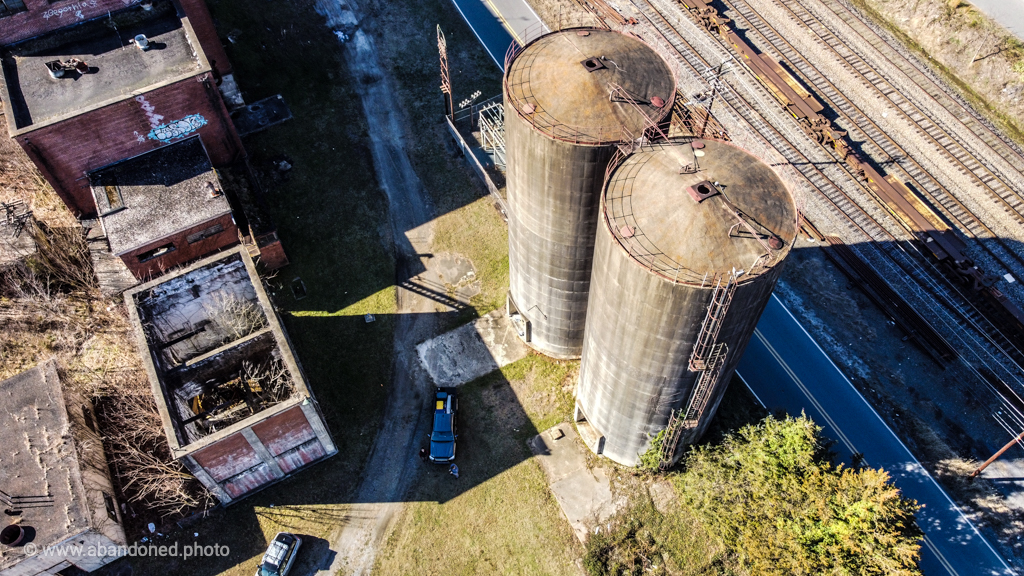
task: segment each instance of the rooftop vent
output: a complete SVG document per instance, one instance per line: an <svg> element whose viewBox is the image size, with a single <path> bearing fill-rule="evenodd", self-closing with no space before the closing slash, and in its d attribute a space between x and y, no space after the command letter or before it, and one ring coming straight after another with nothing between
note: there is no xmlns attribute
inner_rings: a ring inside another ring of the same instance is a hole
<svg viewBox="0 0 1024 576"><path fill-rule="evenodd" d="M83 75L89 72L89 65L85 62L77 58L71 58L67 60L58 60L48 61L44 63L52 78L61 78L65 76L66 72L73 71Z"/></svg>
<svg viewBox="0 0 1024 576"><path fill-rule="evenodd" d="M581 63L588 72L593 72L599 70L607 68L600 57L593 57L593 58L589 58L581 62Z"/></svg>
<svg viewBox="0 0 1024 576"><path fill-rule="evenodd" d="M694 201L700 203L706 199L716 195L720 192L718 189L711 181L702 181L686 188L687 192Z"/></svg>
<svg viewBox="0 0 1024 576"><path fill-rule="evenodd" d="M0 531L0 544L7 546L16 546L21 543L25 535L25 531L20 525L12 524Z"/></svg>
<svg viewBox="0 0 1024 576"><path fill-rule="evenodd" d="M144 51L148 50L150 46L149 40L145 34L139 34L134 37L133 41L136 46L140 49Z"/></svg>
<svg viewBox="0 0 1024 576"><path fill-rule="evenodd" d="M222 192L216 187L214 183L210 182L206 182L206 187L208 194L210 198L215 198L221 196Z"/></svg>

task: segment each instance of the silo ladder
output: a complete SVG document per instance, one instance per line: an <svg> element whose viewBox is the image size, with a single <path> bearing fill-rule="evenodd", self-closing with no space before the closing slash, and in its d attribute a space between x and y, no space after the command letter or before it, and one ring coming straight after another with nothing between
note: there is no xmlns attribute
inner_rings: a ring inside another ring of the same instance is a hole
<svg viewBox="0 0 1024 576"><path fill-rule="evenodd" d="M684 417L684 427L689 428L696 428L702 415L705 410L718 381L728 353L728 348L726 344L722 343L713 347L711 354L708 360L708 369L702 371L699 376Z"/></svg>
<svg viewBox="0 0 1024 576"><path fill-rule="evenodd" d="M664 470L671 466L672 460L679 442L682 436L682 431L684 427L684 420L681 418L682 410L672 412L665 430L665 434L660 449L660 454L659 469Z"/></svg>
<svg viewBox="0 0 1024 576"><path fill-rule="evenodd" d="M734 272L723 284L723 279L719 278L712 293L711 301L708 306L706 315L689 361L689 367L691 371L706 371L712 367L711 356L724 319L736 290L736 275Z"/></svg>

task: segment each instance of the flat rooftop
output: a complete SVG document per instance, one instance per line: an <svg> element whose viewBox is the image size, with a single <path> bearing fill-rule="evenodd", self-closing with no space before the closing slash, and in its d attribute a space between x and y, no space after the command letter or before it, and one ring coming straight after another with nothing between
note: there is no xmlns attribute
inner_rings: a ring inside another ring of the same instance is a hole
<svg viewBox="0 0 1024 576"><path fill-rule="evenodd" d="M195 443L221 437L262 417L266 411L288 400L310 395L286 337L252 263L241 247L207 258L181 271L129 290L125 296L138 341L149 351L142 354L173 452L178 456L195 448Z"/></svg>
<svg viewBox="0 0 1024 576"><path fill-rule="evenodd" d="M21 510L20 526L33 528L36 532L32 542L39 547L54 544L91 527L77 454L55 363L50 361L0 382L0 432L0 489L15 502L14 509ZM24 559L24 548L0 546L0 571ZM15 517L4 516L4 527Z"/></svg>
<svg viewBox="0 0 1024 576"><path fill-rule="evenodd" d="M222 187L199 138L195 136L188 139L90 173L93 195L112 253L120 255L231 212L229 203L222 191Z"/></svg>
<svg viewBox="0 0 1024 576"><path fill-rule="evenodd" d="M207 71L209 66L187 19L178 14L170 0L156 0L149 12L136 6L97 19L61 29L0 49L3 77L3 99L8 105L8 125L13 135L59 121ZM88 65L88 71L66 70L60 78L53 78L46 63L58 60L64 62L77 59ZM143 50L134 45L134 38L141 33L149 39L149 49Z"/></svg>

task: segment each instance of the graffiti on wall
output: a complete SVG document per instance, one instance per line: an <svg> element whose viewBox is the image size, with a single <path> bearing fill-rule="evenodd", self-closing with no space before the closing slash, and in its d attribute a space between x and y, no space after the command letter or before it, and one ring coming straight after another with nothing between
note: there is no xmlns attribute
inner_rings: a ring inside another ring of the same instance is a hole
<svg viewBox="0 0 1024 576"><path fill-rule="evenodd" d="M83 0L85 1L72 3L67 5L49 9L43 13L43 18L48 20L53 17L63 18L65 14L73 14L77 19L81 20L85 18L81 10L98 6L98 0Z"/></svg>
<svg viewBox="0 0 1024 576"><path fill-rule="evenodd" d="M193 114L169 123L154 127L147 136L151 139L167 143L175 139L181 138L197 131L198 129L207 124L207 120L201 115L197 114Z"/></svg>
<svg viewBox="0 0 1024 576"><path fill-rule="evenodd" d="M192 114L178 120L163 124L164 116L157 114L154 106L146 100L144 96L137 96L135 99L146 116L151 128L147 138L165 143L192 134L209 122L200 114ZM135 132L136 137L140 143L146 141L139 133Z"/></svg>

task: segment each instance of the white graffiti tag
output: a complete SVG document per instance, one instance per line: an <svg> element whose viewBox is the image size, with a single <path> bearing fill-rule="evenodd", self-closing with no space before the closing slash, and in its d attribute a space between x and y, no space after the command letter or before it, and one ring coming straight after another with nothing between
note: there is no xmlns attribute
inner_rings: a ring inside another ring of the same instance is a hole
<svg viewBox="0 0 1024 576"><path fill-rule="evenodd" d="M207 124L207 120L201 115L197 114L193 114L169 123L165 125L156 126L148 135L149 139L157 140L166 143L174 139L183 137L196 131Z"/></svg>
<svg viewBox="0 0 1024 576"><path fill-rule="evenodd" d="M146 115L151 127L155 129L159 126L164 118L163 116L156 114L154 106L146 100L144 96L138 96L134 98L140 105L140 107Z"/></svg>
<svg viewBox="0 0 1024 576"><path fill-rule="evenodd" d="M52 17L62 18L65 14L72 13L76 18L81 20L85 18L81 10L98 6L98 0L83 0L85 1L72 3L64 6L50 9L43 13L43 17L48 20Z"/></svg>

